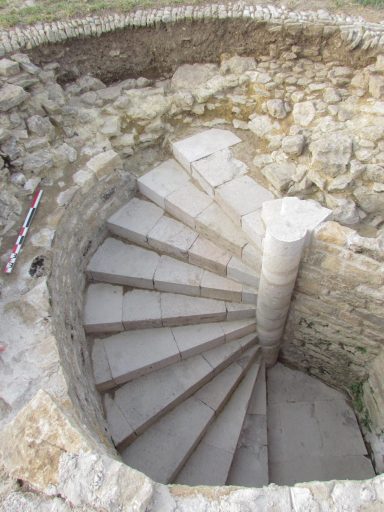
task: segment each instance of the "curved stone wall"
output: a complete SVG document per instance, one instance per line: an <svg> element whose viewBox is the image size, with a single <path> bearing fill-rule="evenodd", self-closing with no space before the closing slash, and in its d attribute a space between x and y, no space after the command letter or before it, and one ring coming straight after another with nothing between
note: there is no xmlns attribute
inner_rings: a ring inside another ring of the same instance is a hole
<svg viewBox="0 0 384 512"><path fill-rule="evenodd" d="M382 256L381 183L382 125L383 63L379 54L384 41L382 26L324 13L296 13L271 7L252 7L241 4L230 6L181 7L18 28L1 33L3 54L27 50L33 62L18 53L0 67L7 96L0 98L2 167L1 216L2 253L11 245L29 193L40 183L46 190L31 236L13 275L2 280L0 341L4 366L0 446L9 474L46 493L58 495L63 511L67 504L92 509L144 510L153 498L152 510L179 507L201 510L240 506L245 501L252 506L290 503L290 511L330 504L335 507L351 503L365 505L384 502L382 478L359 484L347 483L314 484L258 490L191 490L158 486L105 455L113 453L89 368L89 358L80 319L85 264L104 236L104 219L134 193L134 179L162 157L157 147L171 138L199 127L230 123L245 142L240 148L254 176L280 195L287 194L315 198L330 207L345 226L333 223L318 230L302 264L283 351L284 360L314 373L331 384L348 388L357 383L374 432L380 433L384 420L382 416ZM38 458L49 467L51 443L33 431L38 442L14 447L15 434L37 422L54 432L65 423L72 435L56 444L60 447L52 474L42 478L41 465L30 467L24 463ZM197 81L191 82L191 68L181 67L170 82L152 80L172 73L181 63L201 61L212 63L192 68ZM108 82L127 78L125 83L106 88L98 79L82 76L64 88L58 85L89 72ZM10 480L5 488L18 508L25 494ZM127 49L146 40L151 32L153 52L145 44L136 58ZM326 132L342 138L336 146L320 146ZM199 56L193 48L202 30ZM116 483L113 497L107 494L112 482ZM100 42L105 46L107 57L101 57ZM236 31L239 48L231 46ZM355 193L362 188L366 203ZM357 235L354 226L370 238ZM348 343L341 343L340 337L348 336ZM235 52L251 57L232 57ZM377 206L370 212L373 196ZM148 78L131 79L147 73ZM75 50L81 37L81 51Z"/></svg>

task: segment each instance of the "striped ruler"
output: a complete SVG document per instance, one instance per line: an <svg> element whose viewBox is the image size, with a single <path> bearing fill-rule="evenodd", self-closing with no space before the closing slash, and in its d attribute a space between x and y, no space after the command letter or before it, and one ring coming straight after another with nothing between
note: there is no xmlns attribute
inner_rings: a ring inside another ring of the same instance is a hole
<svg viewBox="0 0 384 512"><path fill-rule="evenodd" d="M34 194L31 206L23 224L21 228L16 242L13 247L7 263L4 269L4 273L10 274L13 270L19 253L25 241L26 236L42 196L43 192L40 188Z"/></svg>

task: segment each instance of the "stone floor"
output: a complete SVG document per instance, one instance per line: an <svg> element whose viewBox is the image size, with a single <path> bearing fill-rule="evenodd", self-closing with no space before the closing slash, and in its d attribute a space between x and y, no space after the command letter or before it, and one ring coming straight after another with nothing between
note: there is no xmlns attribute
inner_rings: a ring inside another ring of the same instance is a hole
<svg viewBox="0 0 384 512"><path fill-rule="evenodd" d="M270 482L282 485L291 485L295 483L317 480L323 481L334 479L352 479L357 480L371 477L375 474L370 460L354 413L343 394L327 386L318 380L301 372L290 369L278 363L268 371L268 424L269 470Z"/></svg>

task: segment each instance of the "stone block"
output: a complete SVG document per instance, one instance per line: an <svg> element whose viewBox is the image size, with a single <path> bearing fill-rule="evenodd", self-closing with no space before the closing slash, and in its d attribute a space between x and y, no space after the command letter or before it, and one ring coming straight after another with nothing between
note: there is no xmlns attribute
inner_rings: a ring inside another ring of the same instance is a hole
<svg viewBox="0 0 384 512"><path fill-rule="evenodd" d="M224 300L236 302L241 302L242 298L242 285L224 277L215 274L209 271L205 270L202 277L201 284L201 295L205 297L218 298Z"/></svg>
<svg viewBox="0 0 384 512"><path fill-rule="evenodd" d="M194 324L202 322L221 321L226 319L226 310L225 303L219 300L207 299L200 297L192 297L185 295L169 293L163 293L161 296L161 309L163 326L172 326Z"/></svg>
<svg viewBox="0 0 384 512"><path fill-rule="evenodd" d="M207 195L195 187L192 183L188 183L176 191L170 194L165 201L165 207L166 211L194 230L196 223L196 218L212 204L212 199Z"/></svg>
<svg viewBox="0 0 384 512"><path fill-rule="evenodd" d="M138 183L139 191L145 196L153 201L162 208L165 208L165 199L171 194L188 183L190 179L180 165L174 160L170 159L155 168L138 179Z"/></svg>
<svg viewBox="0 0 384 512"><path fill-rule="evenodd" d="M236 255L241 257L242 249L246 244L247 240L241 231L221 208L218 204L213 203L200 214L196 219L196 230L203 235L208 238L211 242L216 243L223 248Z"/></svg>
<svg viewBox="0 0 384 512"><path fill-rule="evenodd" d="M84 328L87 333L118 332L123 330L122 317L122 313L123 291L122 287L101 283L89 285L85 298L83 321Z"/></svg>
<svg viewBox="0 0 384 512"><path fill-rule="evenodd" d="M226 303L227 313L227 321L248 319L252 318L255 319L256 315L256 309L255 305L251 304L244 304L229 302Z"/></svg>
<svg viewBox="0 0 384 512"><path fill-rule="evenodd" d="M103 391L109 388L114 386L114 383L110 367L109 366L107 355L106 356L104 341L102 340L95 340L92 349L92 359L93 373L96 385L99 391Z"/></svg>
<svg viewBox="0 0 384 512"><path fill-rule="evenodd" d="M253 212L243 216L241 220L242 230L247 236L250 242L262 252L262 242L265 235L265 226L263 220L261 216L262 210L257 210Z"/></svg>
<svg viewBox="0 0 384 512"><path fill-rule="evenodd" d="M125 294L122 301L122 321L126 330L132 329L156 327L162 327L162 320L160 298L160 292L141 290L133 290L126 293Z"/></svg>
<svg viewBox="0 0 384 512"><path fill-rule="evenodd" d="M231 132L227 130L213 128L176 142L172 143L172 150L175 157L188 172L191 172L191 163L208 156L216 152L227 148L242 141L239 138Z"/></svg>
<svg viewBox="0 0 384 512"><path fill-rule="evenodd" d="M131 245L122 242L114 239L108 238L98 249L91 259L86 271L96 280L105 281L116 284L120 284L135 287L153 289L153 281L156 269L161 258L154 252Z"/></svg>
<svg viewBox="0 0 384 512"><path fill-rule="evenodd" d="M227 272L227 266L232 256L225 250L202 236L199 235L189 250L189 263L196 265L220 275L225 276Z"/></svg>
<svg viewBox="0 0 384 512"><path fill-rule="evenodd" d="M250 176L242 176L226 183L217 188L215 192L215 198L218 203L223 209L232 219L236 224L241 224L241 217L261 208L264 201L272 200L274 197L272 193L258 184Z"/></svg>
<svg viewBox="0 0 384 512"><path fill-rule="evenodd" d="M5 112L17 106L25 101L30 95L21 87L16 85L7 84L0 89L0 111Z"/></svg>
<svg viewBox="0 0 384 512"><path fill-rule="evenodd" d="M154 285L157 290L174 293L179 293L196 296L200 296L200 285L203 273L201 268L176 260L167 256L162 256L156 270L154 277Z"/></svg>
<svg viewBox="0 0 384 512"><path fill-rule="evenodd" d="M18 63L12 60L11 60L4 58L0 60L0 76L7 77L13 76L19 73L20 71L20 67Z"/></svg>
<svg viewBox="0 0 384 512"><path fill-rule="evenodd" d="M240 320L224 323L222 323L222 327L226 336L226 343L236 339L241 338L255 332L256 330L256 323L255 319L251 319L247 320Z"/></svg>
<svg viewBox="0 0 384 512"><path fill-rule="evenodd" d="M379 75L372 75L369 80L369 91L372 96L376 99L380 99L383 97L384 93L384 77L383 77Z"/></svg>
<svg viewBox="0 0 384 512"><path fill-rule="evenodd" d="M117 334L103 340L109 365L115 385L118 385L160 368L167 366L176 362L180 359L179 351L171 331L168 327L158 329L145 329Z"/></svg>
<svg viewBox="0 0 384 512"><path fill-rule="evenodd" d="M133 198L108 219L107 225L110 231L114 234L127 239L131 242L146 246L148 245L148 234L151 230L163 216L163 210L151 202L141 200L137 198Z"/></svg>
<svg viewBox="0 0 384 512"><path fill-rule="evenodd" d="M208 324L174 327L172 330L174 337L179 349L182 359L188 358L214 348L224 343L225 341L225 335L220 323L208 323Z"/></svg>
<svg viewBox="0 0 384 512"><path fill-rule="evenodd" d="M246 265L237 257L232 257L227 267L227 274L228 278L229 278L249 286L257 288L259 283L259 277L257 273Z"/></svg>
<svg viewBox="0 0 384 512"><path fill-rule="evenodd" d="M212 154L208 157L204 158L192 163L192 176L200 185L206 193L213 197L215 193L215 188L240 176L246 173L248 169L244 163L238 160L233 158L230 150L226 149Z"/></svg>
<svg viewBox="0 0 384 512"><path fill-rule="evenodd" d="M163 252L173 257L185 260L188 260L188 252L198 236L198 234L190 228L179 222L169 217L163 216L151 230L148 234L148 242L151 247L160 252Z"/></svg>
<svg viewBox="0 0 384 512"><path fill-rule="evenodd" d="M121 160L119 155L115 151L111 149L112 150L105 151L93 157L87 162L87 166L89 170L95 174L99 180L103 178L107 175L113 172L117 168L121 167Z"/></svg>

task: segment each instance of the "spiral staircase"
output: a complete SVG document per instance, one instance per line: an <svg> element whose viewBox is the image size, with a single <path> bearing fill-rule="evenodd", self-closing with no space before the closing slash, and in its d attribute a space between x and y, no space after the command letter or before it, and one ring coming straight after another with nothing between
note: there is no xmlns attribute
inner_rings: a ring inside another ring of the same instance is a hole
<svg viewBox="0 0 384 512"><path fill-rule="evenodd" d="M85 300L84 327L91 340L95 383L101 395L112 440L126 463L148 475L157 482L196 485L238 485L261 486L269 483L268 475L265 365L257 337L256 310L263 232L259 214L263 202L273 199L273 194L247 175L247 166L233 157L230 147L241 142L231 131L212 129L172 144L173 157L138 179L138 194L108 220L109 235L90 260L87 270L89 282Z"/></svg>

